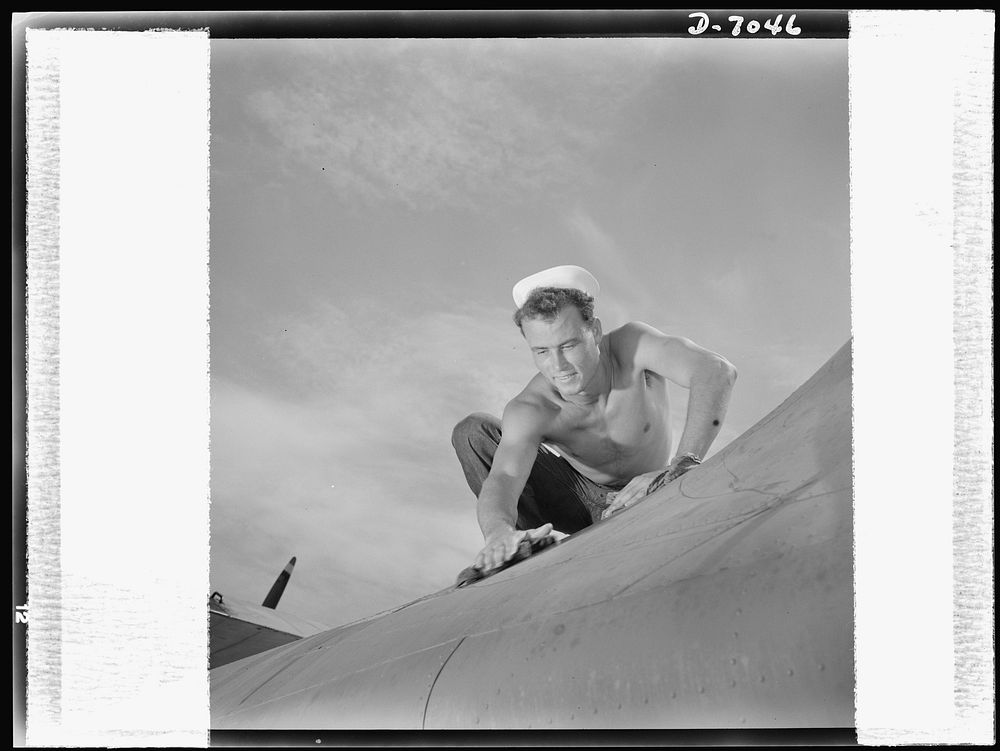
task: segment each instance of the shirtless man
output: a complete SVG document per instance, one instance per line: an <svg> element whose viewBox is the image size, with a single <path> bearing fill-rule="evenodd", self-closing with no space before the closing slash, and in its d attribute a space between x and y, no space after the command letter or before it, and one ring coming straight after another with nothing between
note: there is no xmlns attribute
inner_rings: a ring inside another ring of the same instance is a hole
<svg viewBox="0 0 1000 751"><path fill-rule="evenodd" d="M453 431L453 443L471 489L478 496L477 516L486 543L473 564L482 571L496 568L512 557L523 539L540 539L555 530L570 534L639 501L642 497L700 463L720 430L737 372L727 360L681 337L669 336L644 323L632 322L605 334L592 309L600 287L594 277L578 266L559 266L529 276L514 287L515 321L527 342L539 373L506 405L501 422L483 412L468 416ZM668 460L671 444L666 379L690 390L686 424L673 459Z"/></svg>

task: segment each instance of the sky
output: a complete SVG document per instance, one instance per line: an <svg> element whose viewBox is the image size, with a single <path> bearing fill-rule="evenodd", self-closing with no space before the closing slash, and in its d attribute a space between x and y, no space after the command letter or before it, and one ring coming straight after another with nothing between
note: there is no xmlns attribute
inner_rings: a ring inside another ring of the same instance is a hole
<svg viewBox="0 0 1000 751"><path fill-rule="evenodd" d="M454 424L472 411L499 413L535 373L528 349L513 322L512 284L528 274L556 264L581 264L597 277L603 289L595 307L606 331L636 319L722 354L740 370L729 411L712 453L727 445L784 400L850 338L850 295L847 40L597 38L593 39L211 40L211 586L226 595L259 603L292 554L298 563L278 609L332 626L362 618L449 586L482 546L475 505L449 441ZM686 390L670 385L675 441L683 428Z"/></svg>

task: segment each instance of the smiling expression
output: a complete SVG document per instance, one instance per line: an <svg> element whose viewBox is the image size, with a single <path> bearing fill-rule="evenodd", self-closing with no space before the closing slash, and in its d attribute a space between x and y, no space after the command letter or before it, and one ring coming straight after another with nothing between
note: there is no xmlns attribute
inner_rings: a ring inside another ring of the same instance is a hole
<svg viewBox="0 0 1000 751"><path fill-rule="evenodd" d="M600 380L601 360L599 345L601 336L600 320L594 319L592 328L586 325L576 307L568 306L560 310L555 319L547 320L537 318L524 320L521 326L537 369L557 390L563 397L588 393L588 387Z"/></svg>

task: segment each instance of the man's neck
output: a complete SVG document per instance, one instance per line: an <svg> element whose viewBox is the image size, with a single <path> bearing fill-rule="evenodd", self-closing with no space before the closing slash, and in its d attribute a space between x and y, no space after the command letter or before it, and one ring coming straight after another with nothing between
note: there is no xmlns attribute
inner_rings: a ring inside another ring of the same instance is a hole
<svg viewBox="0 0 1000 751"><path fill-rule="evenodd" d="M561 397L565 401L579 407L592 407L597 404L606 402L614 383L614 370L610 352L602 347L601 352L601 365L590 381L585 385L580 393ZM603 345L606 339L602 339L601 345Z"/></svg>

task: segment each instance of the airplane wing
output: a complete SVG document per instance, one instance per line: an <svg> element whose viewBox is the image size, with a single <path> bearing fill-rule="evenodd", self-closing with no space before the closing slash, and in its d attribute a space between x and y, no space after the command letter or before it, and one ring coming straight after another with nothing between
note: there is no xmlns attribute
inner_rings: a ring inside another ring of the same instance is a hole
<svg viewBox="0 0 1000 751"><path fill-rule="evenodd" d="M464 728L704 728L853 727L854 717L851 386L851 342L773 412L704 463L627 510L490 577L459 589L449 588L396 609L217 668L211 672L211 712L213 729Z"/></svg>
<svg viewBox="0 0 1000 751"><path fill-rule="evenodd" d="M282 612L276 612L276 608L297 560L293 557L276 579L262 605L257 605L215 592L209 597L210 670L229 663L326 630L328 626Z"/></svg>

